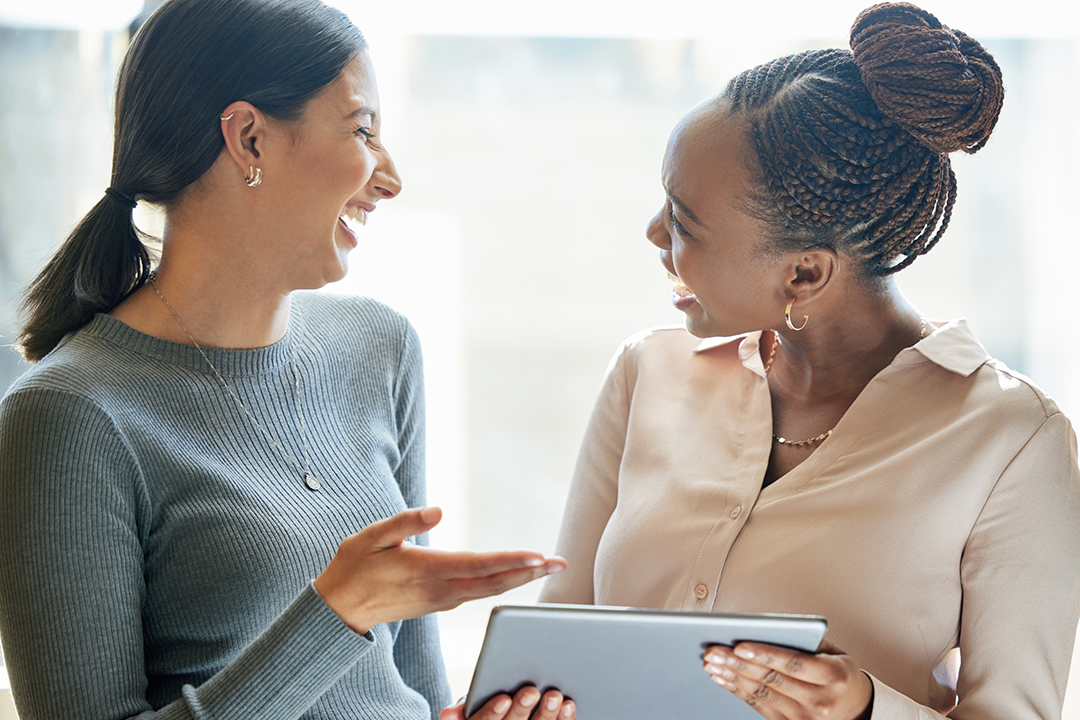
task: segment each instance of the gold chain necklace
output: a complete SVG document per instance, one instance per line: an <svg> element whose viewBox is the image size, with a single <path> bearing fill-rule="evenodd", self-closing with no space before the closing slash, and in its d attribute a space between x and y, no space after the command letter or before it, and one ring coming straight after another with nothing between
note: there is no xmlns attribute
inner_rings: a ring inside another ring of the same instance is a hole
<svg viewBox="0 0 1080 720"><path fill-rule="evenodd" d="M792 441L774 434L772 439L777 443L791 447L799 447L814 444L823 441L830 436L835 429L835 425L834 427L819 435L808 439L799 441ZM768 358L765 365L765 375L767 376L772 366L777 350L781 343L780 337L777 331L773 330L773 341ZM926 330L926 319L920 316L920 340L925 338Z"/></svg>
<svg viewBox="0 0 1080 720"><path fill-rule="evenodd" d="M291 461L299 470L302 481L309 490L316 491L321 487L320 479L310 470L306 428L302 406L299 377L294 349L291 358L291 366L294 382L294 390L300 422L304 462L302 463L274 439L243 402L211 361L203 349L194 338L175 310L161 292L156 284L156 272L152 272L148 279L155 292L164 304L220 382L251 421L274 447Z"/></svg>

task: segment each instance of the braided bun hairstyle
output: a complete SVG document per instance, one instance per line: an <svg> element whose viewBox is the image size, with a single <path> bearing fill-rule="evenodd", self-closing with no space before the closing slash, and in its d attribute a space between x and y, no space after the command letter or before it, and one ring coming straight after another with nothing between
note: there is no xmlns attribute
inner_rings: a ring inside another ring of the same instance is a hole
<svg viewBox="0 0 1080 720"><path fill-rule="evenodd" d="M947 153L960 150L973 154L985 145L997 121L1003 98L1002 72L988 52L971 37L942 25L933 15L908 3L881 3L860 13L851 31L851 50L810 51L774 60L735 76L721 96L733 113L747 119L763 177L755 208L777 231L776 241L783 250L828 246L858 259L867 277L879 277L898 272L934 246L948 227L956 194L956 181Z"/></svg>

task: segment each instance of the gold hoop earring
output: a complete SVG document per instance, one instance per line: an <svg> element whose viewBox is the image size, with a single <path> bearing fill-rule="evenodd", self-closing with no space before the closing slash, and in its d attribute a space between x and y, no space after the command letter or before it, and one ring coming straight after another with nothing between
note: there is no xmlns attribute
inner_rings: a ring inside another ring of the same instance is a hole
<svg viewBox="0 0 1080 720"><path fill-rule="evenodd" d="M232 113L228 116L220 116L220 118L219 119L223 121L227 121L231 119L235 113Z"/></svg>
<svg viewBox="0 0 1080 720"><path fill-rule="evenodd" d="M249 165L249 174L244 177L245 181L248 186L253 188L259 186L262 181L262 173L261 168L259 168Z"/></svg>
<svg viewBox="0 0 1080 720"><path fill-rule="evenodd" d="M792 306L797 298L793 297L788 301L785 312L785 322L790 329L794 331L800 331L805 328L808 322L808 315L804 315L802 324L800 327L796 327L792 322L791 315Z"/></svg>

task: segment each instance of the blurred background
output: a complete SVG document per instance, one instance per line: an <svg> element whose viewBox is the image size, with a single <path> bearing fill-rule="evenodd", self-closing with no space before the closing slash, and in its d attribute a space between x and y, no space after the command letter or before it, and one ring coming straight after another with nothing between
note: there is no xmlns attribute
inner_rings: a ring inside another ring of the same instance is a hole
<svg viewBox="0 0 1080 720"><path fill-rule="evenodd" d="M778 56L814 47L847 47L847 29L868 0L771 0L735 3L669 0L662 6L640 0L396 0L390 3L336 0L369 38L382 94L383 136L404 179L404 193L370 218L346 279L326 291L375 296L407 314L420 332L427 362L429 499L447 512L432 541L444 548L552 550L578 444L609 358L624 337L645 327L682 322L668 301L670 285L642 231L661 203L660 164L668 134L679 117L704 97L720 90L734 73ZM960 190L953 222L940 245L898 276L903 292L931 319L966 317L991 353L1041 384L1074 420L1080 417L1080 335L1071 329L1080 317L1071 287L1080 261L1080 230L1072 217L1080 184L1080 20L1076 4L1050 1L925 0L924 7L985 43L1003 68L1008 94L998 127L987 147L974 157L953 157ZM113 84L131 32L158 3L133 0L0 0L0 392L28 368L9 346L16 332L21 292L69 230L109 185ZM466 692L492 602L477 602L440 616L445 654L456 696ZM1080 674L1075 668L1065 718L1080 720ZM502 597L500 603L532 603L540 588L532 585ZM139 206L136 222L153 233L162 221L152 208ZM0 705L8 699L0 665Z"/></svg>

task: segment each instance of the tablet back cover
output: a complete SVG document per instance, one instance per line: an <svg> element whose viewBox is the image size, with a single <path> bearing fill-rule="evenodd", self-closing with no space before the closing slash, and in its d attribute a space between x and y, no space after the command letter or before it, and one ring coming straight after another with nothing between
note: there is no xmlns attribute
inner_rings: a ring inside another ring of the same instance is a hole
<svg viewBox="0 0 1080 720"><path fill-rule="evenodd" d="M753 640L815 652L826 631L825 619L815 616L751 615L712 614L564 605L500 606L492 611L483 646L466 703L467 718L493 696L531 684L543 690L556 687L575 702L580 720L666 720L761 720L761 716L736 697L712 682L702 668L704 649L711 644L732 645L738 641Z"/></svg>

